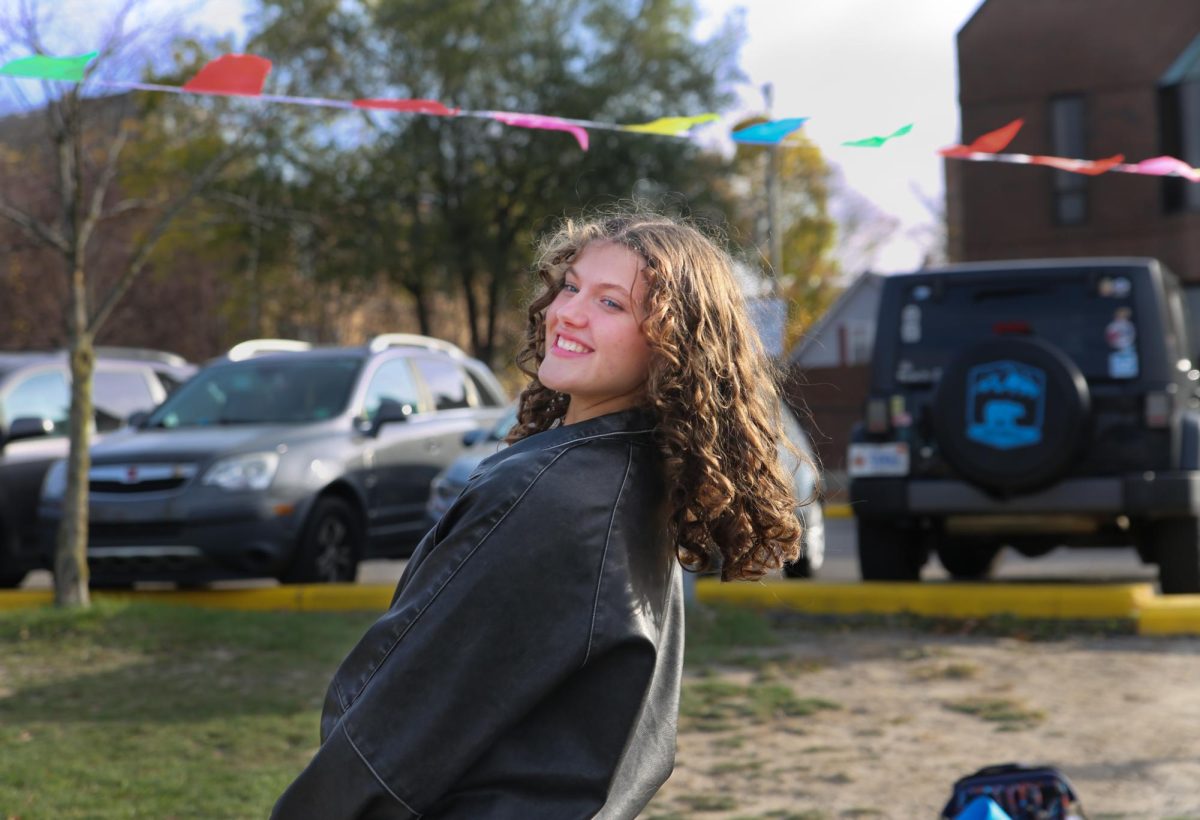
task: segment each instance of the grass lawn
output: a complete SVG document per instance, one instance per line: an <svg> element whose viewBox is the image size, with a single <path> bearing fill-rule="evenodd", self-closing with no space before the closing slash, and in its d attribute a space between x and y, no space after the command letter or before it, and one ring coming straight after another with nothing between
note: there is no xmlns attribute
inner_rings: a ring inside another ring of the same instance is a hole
<svg viewBox="0 0 1200 820"><path fill-rule="evenodd" d="M376 613L239 612L127 601L100 601L87 611L35 610L0 612L0 820L53 818L262 818L317 748L320 704L333 670L375 618ZM731 725L750 726L841 708L836 702L800 697L783 685L817 662L790 657L784 646L797 630L854 630L854 619L796 619L725 607L702 607L689 612L680 731L707 735ZM1029 621L940 622L908 618L865 621L862 626L1047 638L1068 627L1045 628ZM1038 723L1043 715L1013 701L976 699L947 703L944 708L1008 726ZM754 679L733 683L721 678L721 670L740 670ZM973 668L947 667L944 676L971 678ZM1110 624L1088 629L1105 633L1124 631ZM688 813L717 810L691 806Z"/></svg>
<svg viewBox="0 0 1200 820"><path fill-rule="evenodd" d="M375 614L236 612L147 603L102 601L83 613L45 609L0 613L0 818L262 818L316 749L321 702L333 670L375 618ZM778 638L762 616L747 611L716 609L693 613L688 622L688 667L702 667L748 647L772 645ZM699 693L705 709L755 708L773 693Z"/></svg>
<svg viewBox="0 0 1200 820"><path fill-rule="evenodd" d="M320 707L326 685L337 664L375 617L370 614L229 612L150 604L102 602L83 613L46 609L0 614L0 818L262 818L316 748Z"/></svg>

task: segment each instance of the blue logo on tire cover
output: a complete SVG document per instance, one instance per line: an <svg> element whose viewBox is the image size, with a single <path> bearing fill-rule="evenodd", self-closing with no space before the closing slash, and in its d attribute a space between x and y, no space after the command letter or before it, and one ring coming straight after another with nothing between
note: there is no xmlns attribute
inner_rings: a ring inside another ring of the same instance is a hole
<svg viewBox="0 0 1200 820"><path fill-rule="evenodd" d="M1036 445L1042 441L1043 431L1046 376L1041 369L1009 360L1001 360L973 367L967 373L967 424L966 435L971 440L996 449L1005 450Z"/></svg>

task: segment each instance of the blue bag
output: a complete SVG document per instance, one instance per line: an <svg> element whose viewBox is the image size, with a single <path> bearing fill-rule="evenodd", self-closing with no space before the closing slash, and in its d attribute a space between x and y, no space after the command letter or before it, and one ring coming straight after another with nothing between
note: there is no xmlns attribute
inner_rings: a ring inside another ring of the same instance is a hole
<svg viewBox="0 0 1200 820"><path fill-rule="evenodd" d="M1008 763L985 767L955 782L952 795L941 814L942 820L956 820L977 797L989 797L1013 820L1088 820L1074 789L1066 777L1054 767Z"/></svg>

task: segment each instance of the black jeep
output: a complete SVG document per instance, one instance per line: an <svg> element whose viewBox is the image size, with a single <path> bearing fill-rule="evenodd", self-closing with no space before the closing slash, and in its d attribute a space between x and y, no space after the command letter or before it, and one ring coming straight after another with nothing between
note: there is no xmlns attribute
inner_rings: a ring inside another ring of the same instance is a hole
<svg viewBox="0 0 1200 820"><path fill-rule="evenodd" d="M971 263L887 277L882 291L865 419L855 431L849 450L850 497L857 522L861 574L864 580L916 580L932 549L953 578L987 578L1004 544L1028 556L1042 555L1059 546L1134 546L1144 562L1157 564L1163 593L1200 593L1200 365L1195 363L1180 283L1160 262L1139 257Z"/></svg>

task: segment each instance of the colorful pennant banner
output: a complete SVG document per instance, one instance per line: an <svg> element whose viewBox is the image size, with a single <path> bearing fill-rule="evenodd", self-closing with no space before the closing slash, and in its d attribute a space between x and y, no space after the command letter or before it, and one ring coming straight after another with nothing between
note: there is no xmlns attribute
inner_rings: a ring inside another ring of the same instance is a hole
<svg viewBox="0 0 1200 820"><path fill-rule="evenodd" d="M808 117L770 121L757 124L735 131L730 136L736 142L746 144L769 145L780 144L788 136L799 129L807 121Z"/></svg>
<svg viewBox="0 0 1200 820"><path fill-rule="evenodd" d="M585 152L589 146L589 130L623 131L678 138L691 138L698 126L720 121L719 114L707 113L692 116L664 117L645 123L626 125L529 113L496 111L472 111L449 107L435 100L378 98L342 100L264 94L264 87L272 66L268 59L249 54L227 54L210 61L182 87L133 82L97 81L96 85L132 90L245 97L261 101L352 110L374 110L433 116L485 118L518 128L558 131L570 134ZM1096 175L1111 172L1177 177L1200 183L1200 170L1175 157L1160 156L1129 164L1121 154L1095 160L1004 152L1025 123L1018 119L980 136L969 144L948 146L937 151L940 156L956 159L1038 165L1073 173ZM0 64L0 76L77 83L84 82L88 64L98 56L98 51L82 55L63 57L33 55ZM801 117L767 121L731 132L733 142L756 145L786 145L789 137L799 130L809 118ZM879 148L910 133L914 125L909 123L888 134L843 142L844 147Z"/></svg>
<svg viewBox="0 0 1200 820"><path fill-rule="evenodd" d="M841 145L851 147L869 147L874 148L881 147L889 141L907 134L912 130L914 124L907 124L888 135L884 136L875 136L857 140L843 142Z"/></svg>
<svg viewBox="0 0 1200 820"><path fill-rule="evenodd" d="M720 116L714 113L708 113L689 117L663 117L648 123L623 126L623 130L634 132L656 134L668 136L684 136L696 126L719 120Z"/></svg>
<svg viewBox="0 0 1200 820"><path fill-rule="evenodd" d="M556 117L542 115L511 112L485 112L494 119L511 126L533 129L556 130L567 132L574 136L583 151L587 151L589 146L589 137L585 128L566 120Z"/></svg>
<svg viewBox="0 0 1200 820"><path fill-rule="evenodd" d="M206 64L199 73L182 87L183 91L193 93L241 96L260 96L272 64L267 59L252 55L231 54L219 57Z"/></svg>
<svg viewBox="0 0 1200 820"><path fill-rule="evenodd" d="M1200 170L1177 158L1166 156L1155 157L1128 165L1121 154L1098 160L1092 160L1014 153L1001 153L1011 142L1024 124L1023 119L1016 119L1004 126L981 136L968 145L955 145L938 150L939 155L959 159L1048 166L1060 170L1089 175L1098 175L1112 171L1124 173L1159 176L1177 176L1193 182L1200 182Z"/></svg>

